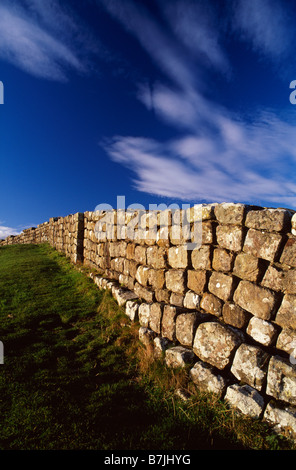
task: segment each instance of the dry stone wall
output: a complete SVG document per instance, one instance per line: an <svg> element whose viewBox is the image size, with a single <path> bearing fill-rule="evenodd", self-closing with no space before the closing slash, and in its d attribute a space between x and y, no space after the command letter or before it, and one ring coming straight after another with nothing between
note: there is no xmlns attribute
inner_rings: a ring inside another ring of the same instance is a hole
<svg viewBox="0 0 296 470"><path fill-rule="evenodd" d="M201 244L194 247L190 244L197 214L191 208L183 211L173 210L149 212L133 211L90 212L54 219L34 229L27 230L20 236L6 239L2 244L48 242L76 262L80 261L92 269L91 277L100 288L109 288L120 305L125 305L126 313L132 321L139 321L139 338L146 344L153 345L156 355L163 354L168 367L188 367L191 380L201 390L218 394L242 413L267 421L277 430L296 438L296 213L287 209L273 209L226 203L203 205L198 213L199 228L201 228Z"/></svg>

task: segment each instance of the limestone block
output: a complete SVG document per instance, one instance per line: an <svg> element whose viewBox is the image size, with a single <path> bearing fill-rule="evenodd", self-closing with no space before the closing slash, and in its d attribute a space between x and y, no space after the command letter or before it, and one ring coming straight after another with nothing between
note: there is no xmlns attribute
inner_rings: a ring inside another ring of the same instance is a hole
<svg viewBox="0 0 296 470"><path fill-rule="evenodd" d="M183 294L185 291L186 286L185 277L185 272L182 270L178 269L169 269L171 270L166 271L165 275L166 287L169 290L176 293Z"/></svg>
<svg viewBox="0 0 296 470"><path fill-rule="evenodd" d="M246 310L254 315L259 318L266 320L270 319L273 311L276 299L275 294L271 290L256 285L248 281L241 280L233 296L234 302L242 308Z"/></svg>
<svg viewBox="0 0 296 470"><path fill-rule="evenodd" d="M269 288L275 291L279 291L283 289L283 286L285 274L284 271L283 271L275 266L269 265L267 269L261 282L262 286Z"/></svg>
<svg viewBox="0 0 296 470"><path fill-rule="evenodd" d="M193 345L193 349L196 355L202 360L220 369L224 369L229 363L235 350L242 342L242 337L238 332L217 322L205 322L198 326L195 336Z"/></svg>
<svg viewBox="0 0 296 470"><path fill-rule="evenodd" d="M291 227L291 232L295 237L296 233L296 214L295 212L291 219L291 223L292 229Z"/></svg>
<svg viewBox="0 0 296 470"><path fill-rule="evenodd" d="M231 271L234 257L233 253L231 253L228 251L224 249L216 248L213 253L213 257L212 266L214 270L223 272L227 272Z"/></svg>
<svg viewBox="0 0 296 470"><path fill-rule="evenodd" d="M191 259L193 268L198 270L199 269L211 269L211 247L208 245L204 245L199 248L194 249L191 254Z"/></svg>
<svg viewBox="0 0 296 470"><path fill-rule="evenodd" d="M170 302L170 295L171 295L169 290L165 289L156 289L155 291L155 295L156 301L161 302L165 302L163 303L169 304Z"/></svg>
<svg viewBox="0 0 296 470"><path fill-rule="evenodd" d="M275 261L277 257L280 245L282 241L282 236L278 233L271 233L257 230L253 229L249 229L244 244L243 251L256 257L264 259L270 261Z"/></svg>
<svg viewBox="0 0 296 470"><path fill-rule="evenodd" d="M183 269L187 268L189 255L188 251L184 245L176 247L172 247L168 249L168 262L171 267L177 269Z"/></svg>
<svg viewBox="0 0 296 470"><path fill-rule="evenodd" d="M224 322L232 326L237 328L244 329L247 325L248 324L251 317L251 313L247 312L237 305L233 303L228 303L228 302L223 305L223 307L222 314Z"/></svg>
<svg viewBox="0 0 296 470"><path fill-rule="evenodd" d="M207 282L207 272L204 270L188 270L187 273L187 287L198 294L202 294L205 290Z"/></svg>
<svg viewBox="0 0 296 470"><path fill-rule="evenodd" d="M243 279L255 282L257 281L259 274L259 260L257 257L250 255L246 253L239 253L235 260L233 271L234 274L242 279Z"/></svg>
<svg viewBox="0 0 296 470"><path fill-rule="evenodd" d="M200 306L204 311L216 316L219 317L222 315L222 304L221 300L216 297L216 296L212 294L207 292L207 293L203 294L200 304Z"/></svg>
<svg viewBox="0 0 296 470"><path fill-rule="evenodd" d="M154 292L142 286L141 286L137 281L134 286L134 291L137 296L141 299L145 300L147 302L153 302L154 300Z"/></svg>
<svg viewBox="0 0 296 470"><path fill-rule="evenodd" d="M273 324L265 320L256 317L252 317L247 328L247 333L256 341L261 344L265 346L271 346L275 342L277 335L277 330Z"/></svg>
<svg viewBox="0 0 296 470"><path fill-rule="evenodd" d="M151 306L150 310L149 325L151 329L155 332L159 334L161 333L161 323L163 306L159 303L153 303Z"/></svg>
<svg viewBox="0 0 296 470"><path fill-rule="evenodd" d="M222 396L226 388L227 384L227 380L222 376L218 373L215 370L212 366L202 361L197 361L193 367L190 371L190 375L191 379L200 391L208 393L213 393L219 396Z"/></svg>
<svg viewBox="0 0 296 470"><path fill-rule="evenodd" d="M147 286L148 281L149 269L148 267L141 265L139 265L136 272L135 279L143 286Z"/></svg>
<svg viewBox="0 0 296 470"><path fill-rule="evenodd" d="M267 378L267 384L266 393L279 400L281 400L295 406L296 404L296 366L288 361L284 359L279 356L272 356L269 363Z"/></svg>
<svg viewBox="0 0 296 470"><path fill-rule="evenodd" d="M131 291L119 288L114 288L116 289L112 290L112 293L117 302L119 306L122 306L129 300L137 299L138 297L136 293Z"/></svg>
<svg viewBox="0 0 296 470"><path fill-rule="evenodd" d="M147 248L147 264L156 269L159 269L166 268L167 264L167 250L165 247L161 247L156 245Z"/></svg>
<svg viewBox="0 0 296 470"><path fill-rule="evenodd" d="M237 251L241 251L243 243L244 231L242 227L233 225L218 225L216 229L217 243L223 248L237 252Z"/></svg>
<svg viewBox="0 0 296 470"><path fill-rule="evenodd" d="M283 209L273 209L265 209L253 210L249 211L246 217L245 225L250 228L262 230L266 230L270 232L280 232L284 230L289 231L290 227L291 219L291 215L290 211Z"/></svg>
<svg viewBox="0 0 296 470"><path fill-rule="evenodd" d="M155 357L162 357L166 350L169 346L170 343L168 339L157 336L157 337L154 338L154 353Z"/></svg>
<svg viewBox="0 0 296 470"><path fill-rule="evenodd" d="M161 331L162 336L172 341L176 340L176 318L179 311L177 307L169 305L165 305L163 310L162 325L162 333Z"/></svg>
<svg viewBox="0 0 296 470"><path fill-rule="evenodd" d="M183 368L190 364L194 362L194 358L195 358L194 354L191 350L181 346L177 346L167 349L165 352L165 361L167 366L171 368Z"/></svg>
<svg viewBox="0 0 296 470"><path fill-rule="evenodd" d="M259 418L264 409L265 402L263 398L257 390L248 385L241 386L237 384L233 384L228 387L226 392L225 399L233 407L238 411L253 418Z"/></svg>
<svg viewBox="0 0 296 470"><path fill-rule="evenodd" d="M197 325L200 319L198 313L182 313L176 317L176 339L184 346L192 346L195 333Z"/></svg>
<svg viewBox="0 0 296 470"><path fill-rule="evenodd" d="M283 281L282 282L283 289L285 293L292 294L296 294L296 269L292 269L285 272Z"/></svg>
<svg viewBox="0 0 296 470"><path fill-rule="evenodd" d="M208 290L219 298L225 301L230 300L234 287L234 277L218 272L213 272L210 277L209 281Z"/></svg>
<svg viewBox="0 0 296 470"><path fill-rule="evenodd" d="M215 215L214 210L217 205L217 203L213 203L215 204L202 204L201 207L201 213L200 210L199 211L200 207L196 207L196 205L191 207L186 210L186 214L187 220L191 223L192 223L201 219L202 221L207 220L211 220L215 219Z"/></svg>
<svg viewBox="0 0 296 470"><path fill-rule="evenodd" d="M277 340L276 346L277 348L286 352L290 355L293 362L293 363L296 362L296 330L288 329L283 329L280 333Z"/></svg>
<svg viewBox="0 0 296 470"><path fill-rule="evenodd" d="M286 294L283 298L281 305L278 311L275 319L275 323L279 325L283 328L290 328L296 331L296 295Z"/></svg>
<svg viewBox="0 0 296 470"><path fill-rule="evenodd" d="M150 268L148 274L148 282L152 287L152 288L156 290L161 289L163 288L165 281L165 273L164 269L154 269Z"/></svg>
<svg viewBox="0 0 296 470"><path fill-rule="evenodd" d="M223 203L217 205L214 210L216 218L220 223L225 224L241 225L244 219L246 211L246 206L242 204L230 203Z"/></svg>
<svg viewBox="0 0 296 470"><path fill-rule="evenodd" d="M282 434L291 439L296 439L296 408L289 406L280 407L271 401L267 406L263 417L263 421L267 422L272 427L274 432Z"/></svg>
<svg viewBox="0 0 296 470"><path fill-rule="evenodd" d="M187 291L184 298L183 303L184 307L188 309L197 309L200 303L200 296L196 293L192 291Z"/></svg>
<svg viewBox="0 0 296 470"><path fill-rule="evenodd" d="M184 303L184 295L180 294L179 294L172 292L169 299L169 303L172 305L180 307L183 307Z"/></svg>
<svg viewBox="0 0 296 470"><path fill-rule="evenodd" d="M268 363L270 356L266 353L260 348L256 346L252 346L245 343L242 343L236 351L231 369L231 371L236 378L260 391L266 379Z"/></svg>
<svg viewBox="0 0 296 470"><path fill-rule="evenodd" d="M144 265L146 264L146 247L138 245L135 246L134 255L134 259L136 262L141 264Z"/></svg>
<svg viewBox="0 0 296 470"><path fill-rule="evenodd" d="M214 239L214 227L213 222L209 221L205 222L203 222L201 228L202 226L202 236L201 241L202 239L202 244L209 244L213 243Z"/></svg>
<svg viewBox="0 0 296 470"><path fill-rule="evenodd" d="M151 307L151 304L143 303L139 305L138 312L139 322L141 326L148 328L149 324Z"/></svg>
<svg viewBox="0 0 296 470"><path fill-rule="evenodd" d="M139 305L136 301L130 300L129 299L126 303L125 312L126 314L130 319L133 322L138 320L138 311Z"/></svg>

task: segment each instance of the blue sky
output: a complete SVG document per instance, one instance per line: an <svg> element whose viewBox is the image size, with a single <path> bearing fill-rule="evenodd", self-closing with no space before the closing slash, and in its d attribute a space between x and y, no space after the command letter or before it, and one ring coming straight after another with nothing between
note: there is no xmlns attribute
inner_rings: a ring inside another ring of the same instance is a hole
<svg viewBox="0 0 296 470"><path fill-rule="evenodd" d="M94 209L99 204L106 203L116 208L117 196L125 196L127 205L138 203L148 208L149 204L220 202L228 201L296 209L296 106L290 102L290 83L296 79L295 43L296 29L296 1L274 0L64 0L0 0L0 79L4 86L4 104L0 106L0 238L46 221L51 217Z"/></svg>

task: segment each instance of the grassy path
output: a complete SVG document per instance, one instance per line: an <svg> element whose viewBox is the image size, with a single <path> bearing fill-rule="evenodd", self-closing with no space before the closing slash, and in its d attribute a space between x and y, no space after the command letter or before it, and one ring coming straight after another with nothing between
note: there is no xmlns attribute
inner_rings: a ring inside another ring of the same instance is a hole
<svg viewBox="0 0 296 470"><path fill-rule="evenodd" d="M21 245L0 248L0 339L4 345L4 365L0 365L0 449L64 449L143 450L152 449L167 450L244 448L277 448L289 445L262 430L255 425L251 429L249 421L237 420L235 433L233 427L233 414L224 406L214 410L211 397L202 397L188 405L175 401L170 387L178 378L176 373L149 363L149 358L138 343L136 327L128 323L127 318L108 292L98 290L89 278L77 270L61 255L46 245L37 246ZM241 437L246 430L249 437Z"/></svg>

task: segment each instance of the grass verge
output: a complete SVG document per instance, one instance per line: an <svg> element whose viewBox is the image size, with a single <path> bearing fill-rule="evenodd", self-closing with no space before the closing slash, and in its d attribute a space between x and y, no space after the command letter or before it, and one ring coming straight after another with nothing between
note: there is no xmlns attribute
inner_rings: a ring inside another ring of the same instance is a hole
<svg viewBox="0 0 296 470"><path fill-rule="evenodd" d="M138 325L130 324L124 313L108 292L98 290L91 280L69 263L65 257L46 245L14 245L0 248L0 339L4 345L4 365L0 365L0 449L53 450L98 450L188 450L211 449L293 449L293 444L282 437L272 434L267 426L260 422L238 416L215 396L200 394L188 387L186 371L168 370L161 361L154 361L152 352L138 342ZM186 403L176 397L175 388L185 388L191 397Z"/></svg>

